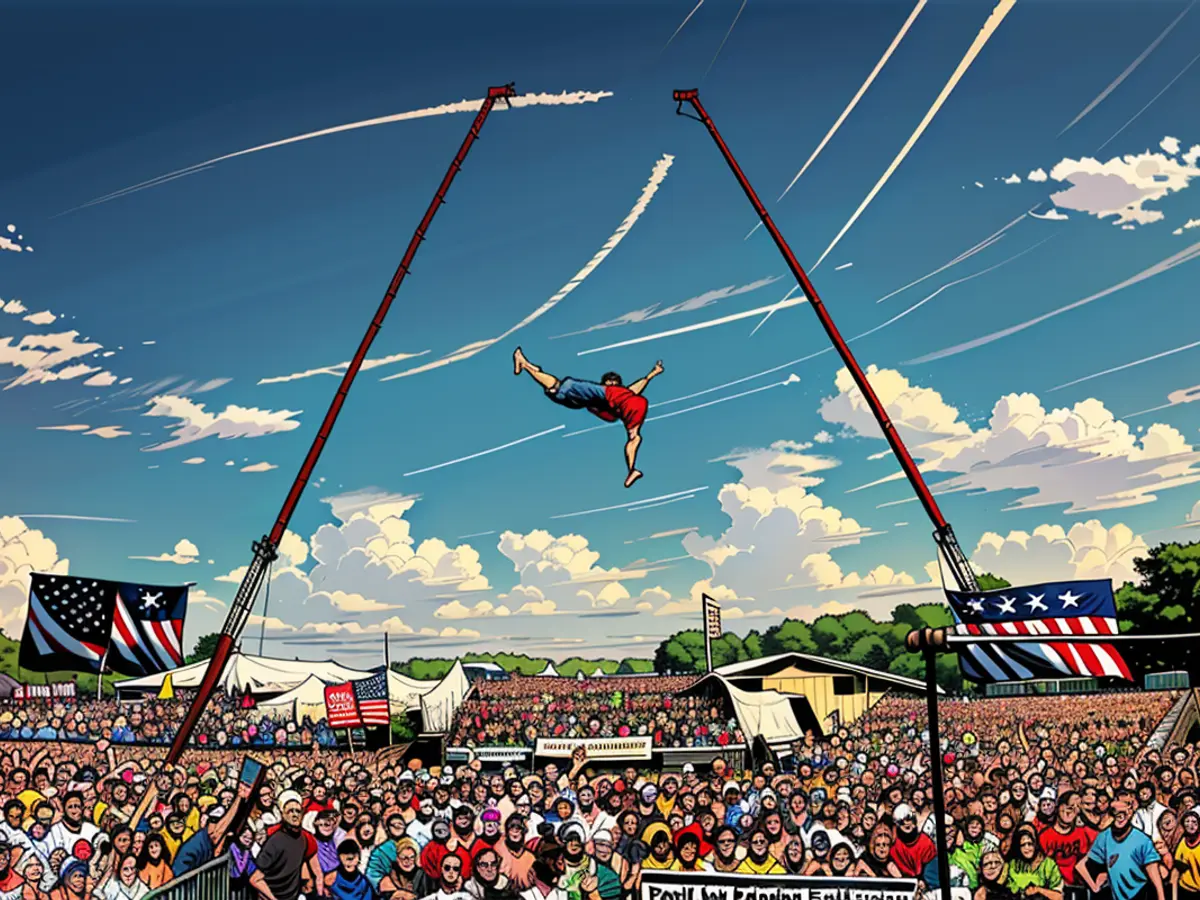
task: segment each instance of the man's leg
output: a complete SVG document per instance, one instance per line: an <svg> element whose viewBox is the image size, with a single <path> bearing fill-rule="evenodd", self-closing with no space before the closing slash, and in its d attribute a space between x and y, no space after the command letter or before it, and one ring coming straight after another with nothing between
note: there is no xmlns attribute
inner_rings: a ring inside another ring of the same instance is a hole
<svg viewBox="0 0 1200 900"><path fill-rule="evenodd" d="M625 487L628 488L643 475L636 467L636 458L642 439L640 433L640 426L634 426L628 430L628 439L624 449L628 468L628 475L625 481Z"/></svg>
<svg viewBox="0 0 1200 900"><path fill-rule="evenodd" d="M560 380L528 361L520 347L515 350L513 357L514 363L514 374L518 376L523 372L528 372L538 384L548 391L552 391L559 385Z"/></svg>

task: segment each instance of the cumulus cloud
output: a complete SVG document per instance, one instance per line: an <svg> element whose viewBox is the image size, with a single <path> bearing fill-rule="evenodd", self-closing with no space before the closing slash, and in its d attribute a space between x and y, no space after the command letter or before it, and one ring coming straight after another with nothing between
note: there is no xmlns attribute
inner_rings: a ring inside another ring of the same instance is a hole
<svg viewBox="0 0 1200 900"><path fill-rule="evenodd" d="M778 281L782 275L760 279L741 286L730 285L717 289L707 291L682 301L661 308L658 302L643 308L625 313L612 319L580 330L554 336L552 339L581 335L600 330L645 322L680 313L691 312L705 308L725 299L754 291Z"/></svg>
<svg viewBox="0 0 1200 900"><path fill-rule="evenodd" d="M1171 136L1166 136L1159 142L1159 147L1171 155L1176 155L1180 152L1181 146L1179 139Z"/></svg>
<svg viewBox="0 0 1200 900"><path fill-rule="evenodd" d="M1031 532L1012 531L1005 537L990 531L981 536L971 559L977 568L1000 576L1015 584L1033 584L1046 581L1077 579L1111 579L1116 586L1140 580L1133 563L1136 559L1148 555L1149 549L1143 539L1123 523L1106 528L1100 521L1094 519L1073 524L1068 531L1058 524L1042 524Z"/></svg>
<svg viewBox="0 0 1200 900"><path fill-rule="evenodd" d="M1028 173L1027 179L1032 182L1046 182L1049 177L1045 170L1037 168Z"/></svg>
<svg viewBox="0 0 1200 900"><path fill-rule="evenodd" d="M1088 156L1078 160L1064 158L1050 169L1049 178L1071 186L1051 195L1050 200L1059 207L1086 213L1102 219L1112 217L1116 226L1144 225L1165 219L1165 214L1159 209L1146 208L1146 204L1160 201L1169 194L1183 190L1200 172L1196 165L1163 153L1147 151L1113 158L1103 162Z"/></svg>
<svg viewBox="0 0 1200 900"><path fill-rule="evenodd" d="M1017 184L1021 182L1020 176L1014 173L1009 176L1002 179L1004 184Z"/></svg>
<svg viewBox="0 0 1200 900"><path fill-rule="evenodd" d="M163 553L156 556L129 556L130 559L172 563L180 565L195 563L199 562L199 552L197 546L191 541L185 538L176 543L172 553Z"/></svg>
<svg viewBox="0 0 1200 900"><path fill-rule="evenodd" d="M1086 399L1069 408L1045 410L1036 394L1006 394L995 403L987 426L976 430L961 420L957 409L948 405L936 391L914 385L897 371L870 366L867 374L911 452L922 461L922 470L953 475L935 485L935 494L951 491L1021 491L1008 510L1063 504L1068 515L1153 503L1158 492L1200 481L1200 455L1175 428L1154 423L1140 437L1096 399ZM844 368L836 376L837 393L821 402L820 413L827 421L843 425L849 432L876 438L883 438L861 395ZM896 480L903 476L898 472L880 481Z"/></svg>
<svg viewBox="0 0 1200 900"><path fill-rule="evenodd" d="M1182 235L1185 231L1193 228L1200 227L1200 219L1188 219L1183 225L1172 232L1173 235Z"/></svg>
<svg viewBox="0 0 1200 900"><path fill-rule="evenodd" d="M69 573L69 559L59 557L57 545L41 531L30 527L21 518L13 516L0 516L0 627L11 638L19 638L24 626L31 573L40 572L65 575Z"/></svg>
<svg viewBox="0 0 1200 900"><path fill-rule="evenodd" d="M154 397L146 403L150 408L143 416L170 418L177 420L176 424L167 427L171 432L171 439L142 449L150 451L159 451L181 446L211 437L222 439L251 438L295 430L301 423L292 417L299 415L302 411L281 410L277 411L229 405L220 413L214 414L205 410L205 406L184 396L163 394Z"/></svg>

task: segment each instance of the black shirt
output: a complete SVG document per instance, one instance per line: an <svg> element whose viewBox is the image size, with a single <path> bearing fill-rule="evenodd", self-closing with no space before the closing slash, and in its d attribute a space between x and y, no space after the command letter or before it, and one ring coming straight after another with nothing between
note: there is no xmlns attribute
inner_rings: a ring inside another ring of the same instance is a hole
<svg viewBox="0 0 1200 900"><path fill-rule="evenodd" d="M301 870L307 854L307 843L302 832L290 834L286 828L281 828L268 838L255 861L257 867L262 873L268 887L277 900L297 900L301 890Z"/></svg>

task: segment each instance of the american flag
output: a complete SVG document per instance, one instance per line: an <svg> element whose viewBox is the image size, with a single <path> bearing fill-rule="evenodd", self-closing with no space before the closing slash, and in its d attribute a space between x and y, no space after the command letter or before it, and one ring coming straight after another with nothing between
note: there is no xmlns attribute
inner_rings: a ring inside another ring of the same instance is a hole
<svg viewBox="0 0 1200 900"><path fill-rule="evenodd" d="M381 672L370 677L352 682L362 724L367 725L388 725L390 721L388 687L385 674Z"/></svg>
<svg viewBox="0 0 1200 900"><path fill-rule="evenodd" d="M957 634L994 635L1117 634L1119 630L1111 580L1091 580L1040 584L983 592L945 591L956 621L955 630ZM1115 677L1134 680L1120 653L1110 644L1008 643L967 645L958 652L963 677L983 683L1075 676L1092 677Z"/></svg>
<svg viewBox="0 0 1200 900"><path fill-rule="evenodd" d="M124 583L119 585L116 596L113 635L107 663L113 671L130 676L153 674L175 668L183 664L182 636L188 596L188 586L152 586Z"/></svg>
<svg viewBox="0 0 1200 900"><path fill-rule="evenodd" d="M20 645L19 664L22 669L38 672L66 670L99 673L109 645L116 593L116 583L103 580L33 572L25 631Z"/></svg>

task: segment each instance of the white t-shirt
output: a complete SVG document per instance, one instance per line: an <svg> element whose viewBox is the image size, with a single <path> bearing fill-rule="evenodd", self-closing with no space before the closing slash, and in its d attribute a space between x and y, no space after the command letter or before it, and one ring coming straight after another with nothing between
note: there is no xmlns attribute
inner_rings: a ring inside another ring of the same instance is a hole
<svg viewBox="0 0 1200 900"><path fill-rule="evenodd" d="M66 825L65 821L60 820L51 827L46 838L46 843L49 847L51 852L56 849L65 849L70 853L78 841L82 839L93 845L96 837L100 832L99 828L86 821L81 823L79 831L71 831Z"/></svg>

